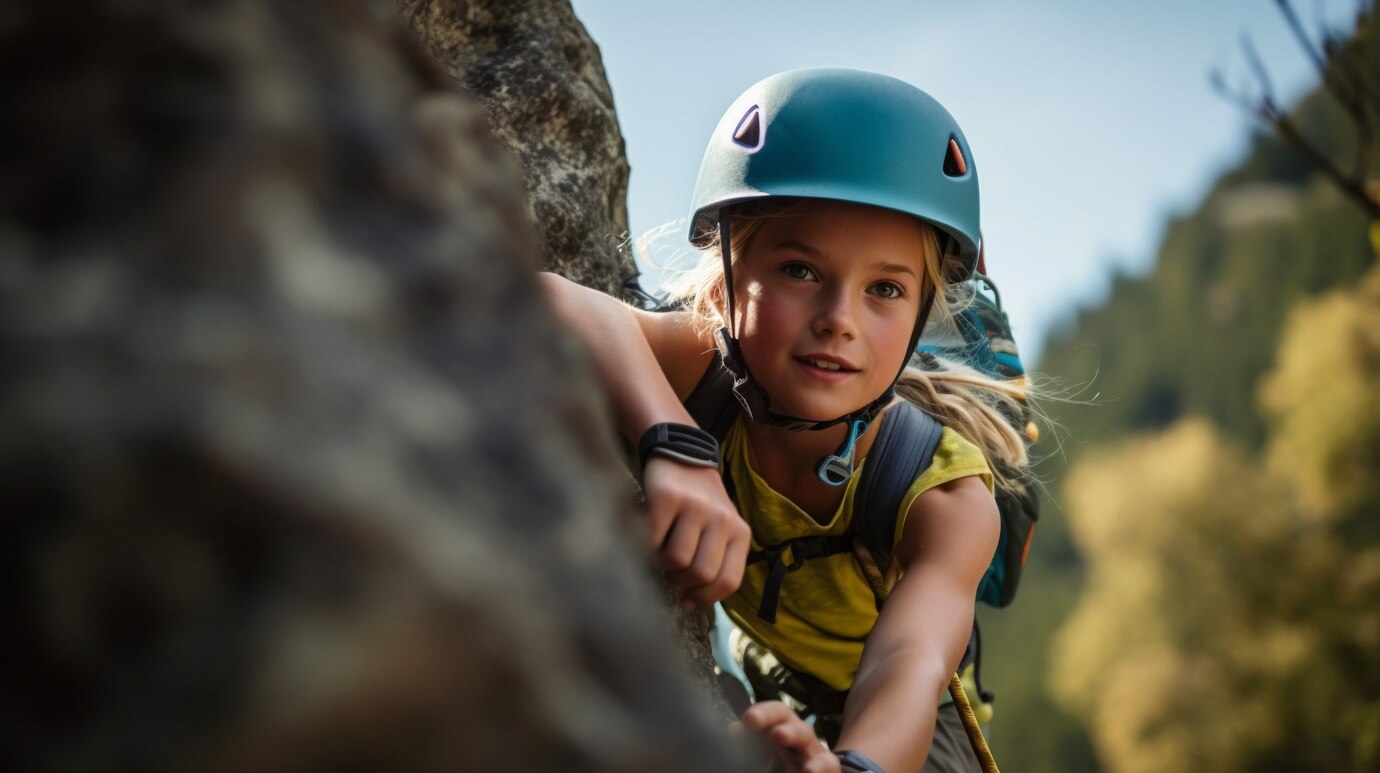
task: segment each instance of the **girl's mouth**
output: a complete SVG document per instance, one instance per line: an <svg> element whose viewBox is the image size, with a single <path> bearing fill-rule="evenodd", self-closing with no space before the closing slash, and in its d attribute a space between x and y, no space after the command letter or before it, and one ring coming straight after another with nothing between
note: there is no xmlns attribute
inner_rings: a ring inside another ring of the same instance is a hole
<svg viewBox="0 0 1380 773"><path fill-rule="evenodd" d="M859 370L835 359L816 356L803 356L794 358L810 375L827 380L839 380L859 371Z"/></svg>

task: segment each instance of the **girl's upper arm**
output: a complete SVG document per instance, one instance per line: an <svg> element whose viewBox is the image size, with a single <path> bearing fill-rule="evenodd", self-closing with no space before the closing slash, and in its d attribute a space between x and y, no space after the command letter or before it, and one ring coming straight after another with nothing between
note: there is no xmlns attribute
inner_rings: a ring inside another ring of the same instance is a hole
<svg viewBox="0 0 1380 773"><path fill-rule="evenodd" d="M698 333L694 321L688 312L652 312L635 309L633 313L661 369L680 400L685 400L703 376L711 361L715 348L711 339Z"/></svg>
<svg viewBox="0 0 1380 773"><path fill-rule="evenodd" d="M906 573L938 564L965 586L971 584L974 592L996 549L1000 533L1000 518L994 497L979 476L969 475L940 484L920 495L913 503L893 553Z"/></svg>
<svg viewBox="0 0 1380 773"><path fill-rule="evenodd" d="M916 646L923 639L937 635L941 651L960 653L968 638L977 587L995 551L1000 533L999 515L994 498L979 476L967 476L943 483L921 494L911 506L904 529L892 555L905 572L886 604L868 642L868 649L886 650ZM905 621L926 620L926 626L915 626Z"/></svg>

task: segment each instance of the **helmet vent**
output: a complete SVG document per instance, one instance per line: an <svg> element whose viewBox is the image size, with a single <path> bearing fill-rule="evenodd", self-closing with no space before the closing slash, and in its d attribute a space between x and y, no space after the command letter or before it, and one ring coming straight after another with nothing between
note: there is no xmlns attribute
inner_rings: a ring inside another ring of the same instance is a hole
<svg viewBox="0 0 1380 773"><path fill-rule="evenodd" d="M760 112L758 106L752 106L740 121L733 134L733 141L737 144L754 151L760 148L762 143L762 130Z"/></svg>
<svg viewBox="0 0 1380 773"><path fill-rule="evenodd" d="M967 173L968 169L967 163L959 146L955 138L951 138L948 144L948 148L943 167L944 174L951 177L962 177Z"/></svg>

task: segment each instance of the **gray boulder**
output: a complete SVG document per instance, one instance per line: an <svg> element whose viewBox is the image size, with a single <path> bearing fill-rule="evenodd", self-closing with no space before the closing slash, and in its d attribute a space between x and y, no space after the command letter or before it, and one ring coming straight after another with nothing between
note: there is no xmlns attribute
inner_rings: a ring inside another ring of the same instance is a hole
<svg viewBox="0 0 1380 773"><path fill-rule="evenodd" d="M615 295L635 270L627 251L621 248L629 230L626 203L629 167L600 53L566 0L398 0L405 16L447 73L477 97L488 113L494 136L520 159L526 183L529 213L540 237L543 266L579 283Z"/></svg>
<svg viewBox="0 0 1380 773"><path fill-rule="evenodd" d="M538 263L516 167L491 139L484 111L458 95L394 17L394 6L358 0L237 1L179 4L107 0L84 4L78 24L63 4L20 4L0 23L0 93L8 107L0 123L0 509L7 517L0 553L8 634L0 638L0 746L9 769L728 770L741 764L677 667L670 623L625 532L632 504L587 365L555 327L532 280Z"/></svg>

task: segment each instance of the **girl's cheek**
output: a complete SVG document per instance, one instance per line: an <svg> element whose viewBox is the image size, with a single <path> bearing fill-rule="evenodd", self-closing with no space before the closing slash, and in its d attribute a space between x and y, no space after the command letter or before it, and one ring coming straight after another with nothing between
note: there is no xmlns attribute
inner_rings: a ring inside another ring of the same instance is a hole
<svg viewBox="0 0 1380 773"><path fill-rule="evenodd" d="M899 363L908 355L907 349L910 339L909 330L902 336L898 331L890 330L884 345L885 356L889 359L894 360Z"/></svg>

